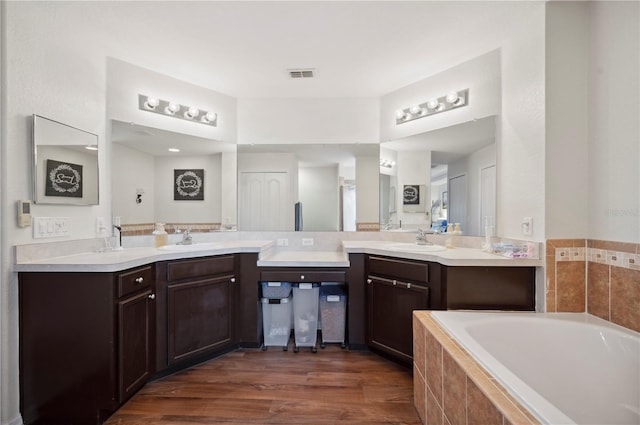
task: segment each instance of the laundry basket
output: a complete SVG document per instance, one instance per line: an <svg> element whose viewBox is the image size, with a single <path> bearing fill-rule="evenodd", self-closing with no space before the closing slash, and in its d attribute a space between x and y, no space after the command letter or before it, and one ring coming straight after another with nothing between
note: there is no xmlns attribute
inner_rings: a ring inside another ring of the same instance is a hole
<svg viewBox="0 0 640 425"><path fill-rule="evenodd" d="M270 346L282 347L283 351L287 351L291 332L292 304L292 299L290 297L277 299L261 298L262 305L263 323L264 343L261 349L265 350Z"/></svg>
<svg viewBox="0 0 640 425"><path fill-rule="evenodd" d="M318 321L319 283L293 283L293 309L294 331L294 337L295 343L294 352L298 352L300 347L311 347L311 351L315 353L316 351Z"/></svg>
<svg viewBox="0 0 640 425"><path fill-rule="evenodd" d="M319 306L320 310L320 317L322 326L321 333L322 337L321 348L325 348L326 343L340 343L342 348L346 347L345 339L346 313L347 296L343 285L336 285L332 284L328 285L323 284L320 288L320 302Z"/></svg>

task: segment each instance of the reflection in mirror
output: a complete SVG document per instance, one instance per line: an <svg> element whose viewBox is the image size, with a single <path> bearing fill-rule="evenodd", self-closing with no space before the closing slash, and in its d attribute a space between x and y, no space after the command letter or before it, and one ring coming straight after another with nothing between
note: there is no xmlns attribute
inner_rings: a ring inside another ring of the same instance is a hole
<svg viewBox="0 0 640 425"><path fill-rule="evenodd" d="M360 231L367 216L357 210L356 205L363 205L362 210L366 209L366 197L373 197L373 206L378 203L377 171L379 156L379 144L257 144L238 146L238 190L239 230L259 231ZM374 224L377 229L378 216L374 207Z"/></svg>
<svg viewBox="0 0 640 425"><path fill-rule="evenodd" d="M99 204L98 159L98 135L81 130L34 114L33 118L34 188L34 200L38 204L95 205Z"/></svg>
<svg viewBox="0 0 640 425"><path fill-rule="evenodd" d="M485 226L491 233L496 226L496 172L495 117L491 116L381 144L380 177L381 192L380 205L381 229L391 231L413 231L417 228L429 228L433 231L446 231L448 223L459 223L463 235L485 235ZM405 187L423 184L427 187L428 206L425 212L409 212L403 194Z"/></svg>
<svg viewBox="0 0 640 425"><path fill-rule="evenodd" d="M124 235L137 235L150 234L156 222L165 223L165 228L171 232L188 228L195 232L236 230L236 147L234 143L223 142L112 120L112 153L113 217L120 217Z"/></svg>

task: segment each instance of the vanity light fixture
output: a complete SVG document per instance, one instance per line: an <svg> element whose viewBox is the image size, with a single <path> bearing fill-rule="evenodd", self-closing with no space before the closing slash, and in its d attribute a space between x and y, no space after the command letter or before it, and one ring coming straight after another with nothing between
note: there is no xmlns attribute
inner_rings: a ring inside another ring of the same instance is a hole
<svg viewBox="0 0 640 425"><path fill-rule="evenodd" d="M395 161L394 161L387 159L380 159L380 167L388 168L392 168L395 164Z"/></svg>
<svg viewBox="0 0 640 425"><path fill-rule="evenodd" d="M444 112L468 105L469 103L469 89L463 89L465 90L453 91L446 95L433 99L431 99L423 103L409 107L397 110L395 115L396 125L439 113Z"/></svg>
<svg viewBox="0 0 640 425"><path fill-rule="evenodd" d="M199 108L188 106L165 100L160 99L150 96L138 94L138 105L140 110L142 110L176 118L200 123L216 127L218 122L218 115L213 112L199 109Z"/></svg>

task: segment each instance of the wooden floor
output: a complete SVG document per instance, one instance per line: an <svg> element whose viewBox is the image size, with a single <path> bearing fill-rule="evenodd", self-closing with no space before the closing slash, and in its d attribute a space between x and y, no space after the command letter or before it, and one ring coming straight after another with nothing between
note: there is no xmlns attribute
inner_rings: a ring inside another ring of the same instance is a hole
<svg viewBox="0 0 640 425"><path fill-rule="evenodd" d="M302 347L299 353L272 348L267 351L245 349L230 353L177 374L149 383L108 420L107 425L162 424L166 425L191 424L421 424L413 405L412 371L370 352L352 352L330 345L314 354Z"/></svg>

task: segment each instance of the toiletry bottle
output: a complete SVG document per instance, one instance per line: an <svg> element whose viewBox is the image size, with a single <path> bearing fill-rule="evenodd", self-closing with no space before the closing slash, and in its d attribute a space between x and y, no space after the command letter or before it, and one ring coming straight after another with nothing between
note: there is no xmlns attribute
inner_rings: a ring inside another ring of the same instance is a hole
<svg viewBox="0 0 640 425"><path fill-rule="evenodd" d="M162 223L156 223L155 226L155 230L151 233L156 236L155 237L155 246L158 247L162 246L167 245L168 240L168 236L167 233L164 228L164 224Z"/></svg>
<svg viewBox="0 0 640 425"><path fill-rule="evenodd" d="M447 238L445 242L445 247L448 248L452 248L454 247L453 242L453 235L454 231L452 222L447 225Z"/></svg>
<svg viewBox="0 0 640 425"><path fill-rule="evenodd" d="M460 223L455 223L455 227L454 234L459 235L463 234L462 233L460 225Z"/></svg>

